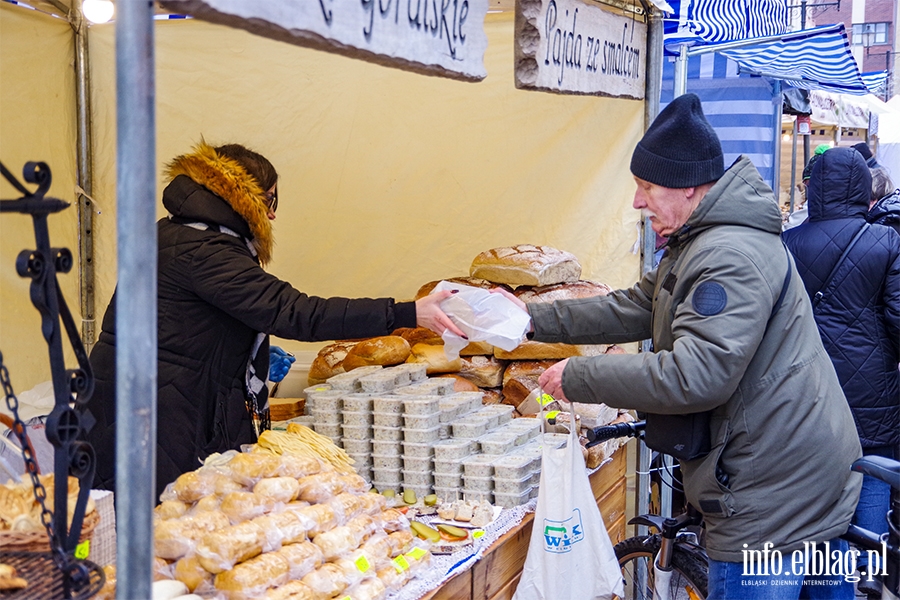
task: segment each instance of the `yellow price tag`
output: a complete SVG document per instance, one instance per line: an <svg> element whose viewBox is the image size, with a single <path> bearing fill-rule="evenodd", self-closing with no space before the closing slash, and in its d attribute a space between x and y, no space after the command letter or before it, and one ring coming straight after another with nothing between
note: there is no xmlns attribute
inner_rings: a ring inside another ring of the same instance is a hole
<svg viewBox="0 0 900 600"><path fill-rule="evenodd" d="M554 401L554 398L548 394L544 393L539 396L537 400L540 406L545 406Z"/></svg>
<svg viewBox="0 0 900 600"><path fill-rule="evenodd" d="M555 419L560 413L560 411L556 410L558 411L551 411L546 414L546 419Z"/></svg>
<svg viewBox="0 0 900 600"><path fill-rule="evenodd" d="M370 568L370 565L365 555L361 555L354 561L359 571L363 573L367 572Z"/></svg>
<svg viewBox="0 0 900 600"><path fill-rule="evenodd" d="M87 559L89 555L90 551L90 541L91 540L87 539L77 545L74 554L75 558L82 560Z"/></svg>
<svg viewBox="0 0 900 600"><path fill-rule="evenodd" d="M477 529L472 532L472 535L473 539L478 539L484 536L486 532L482 529Z"/></svg>
<svg viewBox="0 0 900 600"><path fill-rule="evenodd" d="M422 548L416 547L405 555L415 560L420 560L426 553Z"/></svg>
<svg viewBox="0 0 900 600"><path fill-rule="evenodd" d="M408 570L410 566L408 562L404 556L402 555L397 557L392 561L394 566L398 573L402 573L403 571Z"/></svg>

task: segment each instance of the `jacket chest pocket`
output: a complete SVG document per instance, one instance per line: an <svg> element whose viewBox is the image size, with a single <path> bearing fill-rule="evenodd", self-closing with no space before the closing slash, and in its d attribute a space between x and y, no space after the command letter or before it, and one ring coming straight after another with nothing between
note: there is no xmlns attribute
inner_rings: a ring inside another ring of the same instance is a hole
<svg viewBox="0 0 900 600"><path fill-rule="evenodd" d="M654 299L651 321L654 348L658 350L670 350L673 345L671 328L677 306L680 304L680 299L675 296L678 282L677 268L677 262L673 260L666 265L661 263Z"/></svg>

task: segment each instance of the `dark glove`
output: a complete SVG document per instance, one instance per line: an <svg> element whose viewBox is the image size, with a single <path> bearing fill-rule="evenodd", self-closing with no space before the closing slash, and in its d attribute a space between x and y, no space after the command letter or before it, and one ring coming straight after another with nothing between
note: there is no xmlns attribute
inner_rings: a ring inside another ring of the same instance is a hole
<svg viewBox="0 0 900 600"><path fill-rule="evenodd" d="M270 366L269 373L269 380L276 383L284 379L290 369L292 364L296 360L294 356L286 352L277 346L270 346L269 351Z"/></svg>

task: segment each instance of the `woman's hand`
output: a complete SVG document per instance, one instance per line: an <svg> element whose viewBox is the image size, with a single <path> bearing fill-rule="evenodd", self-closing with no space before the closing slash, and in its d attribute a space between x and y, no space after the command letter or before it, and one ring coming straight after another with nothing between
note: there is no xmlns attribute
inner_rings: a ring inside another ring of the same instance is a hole
<svg viewBox="0 0 900 600"><path fill-rule="evenodd" d="M446 330L448 330L464 339L468 339L466 335L458 328L440 307L441 302L455 292L449 290L445 290L440 292L435 292L416 301L416 309L417 325L420 327L425 327L441 335Z"/></svg>
<svg viewBox="0 0 900 600"><path fill-rule="evenodd" d="M556 363L542 373L539 378L539 383L543 391L553 397L554 399L569 402L563 391L562 384L562 376L569 359L565 359Z"/></svg>

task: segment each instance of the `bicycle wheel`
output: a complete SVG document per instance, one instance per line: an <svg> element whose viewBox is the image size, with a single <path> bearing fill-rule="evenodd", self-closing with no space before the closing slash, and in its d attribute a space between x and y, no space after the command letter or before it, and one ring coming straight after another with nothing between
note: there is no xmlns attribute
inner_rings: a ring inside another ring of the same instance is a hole
<svg viewBox="0 0 900 600"><path fill-rule="evenodd" d="M616 545L614 549L621 568L625 587L625 600L652 600L654 587L653 560L660 549L661 537L657 534L646 537L629 538ZM673 555L673 573L669 588L669 600L705 600L708 587L708 562L699 552L692 552L676 544ZM638 585L641 580L646 581L643 586Z"/></svg>

